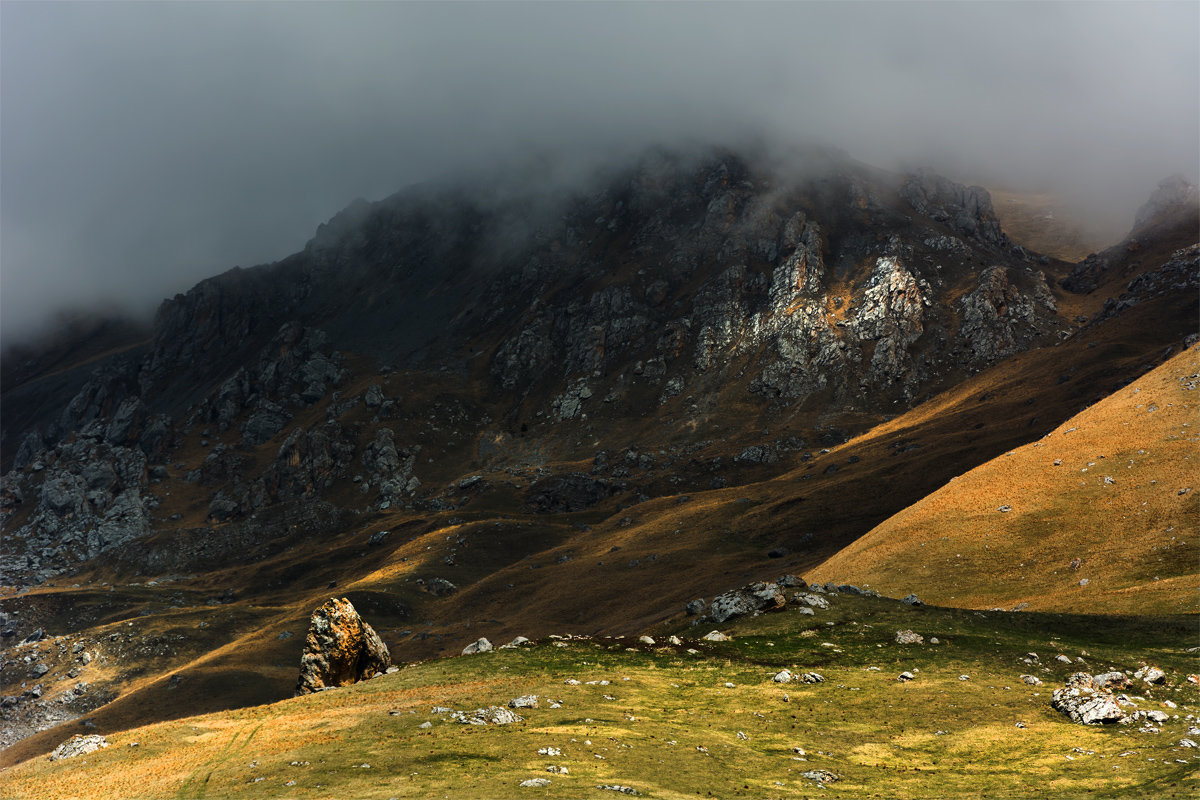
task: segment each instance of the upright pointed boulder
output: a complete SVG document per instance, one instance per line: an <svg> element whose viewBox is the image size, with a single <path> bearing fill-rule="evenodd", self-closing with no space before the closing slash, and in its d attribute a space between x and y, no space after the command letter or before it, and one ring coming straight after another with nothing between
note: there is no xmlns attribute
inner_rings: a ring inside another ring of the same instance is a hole
<svg viewBox="0 0 1200 800"><path fill-rule="evenodd" d="M386 671L391 662L388 648L369 624L362 619L347 598L332 598L313 613L305 642L296 692L297 696L336 686L346 686Z"/></svg>

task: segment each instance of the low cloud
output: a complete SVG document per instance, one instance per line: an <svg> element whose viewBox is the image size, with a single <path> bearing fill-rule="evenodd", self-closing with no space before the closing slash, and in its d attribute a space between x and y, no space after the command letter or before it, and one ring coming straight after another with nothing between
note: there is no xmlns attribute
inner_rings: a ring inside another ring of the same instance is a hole
<svg viewBox="0 0 1200 800"><path fill-rule="evenodd" d="M837 3L629 3L67 4L5 3L0 10L0 332L7 341L34 331L60 307L115 303L141 313L200 279L232 267L272 261L301 248L316 226L356 197L381 198L411 183L550 152L564 162L594 163L653 144L736 141L745 136L833 143L860 160L895 169L930 164L956 178L1059 193L1107 228L1123 228L1161 177L1177 171L1197 180L1200 136L1200 7L1193 3Z"/></svg>

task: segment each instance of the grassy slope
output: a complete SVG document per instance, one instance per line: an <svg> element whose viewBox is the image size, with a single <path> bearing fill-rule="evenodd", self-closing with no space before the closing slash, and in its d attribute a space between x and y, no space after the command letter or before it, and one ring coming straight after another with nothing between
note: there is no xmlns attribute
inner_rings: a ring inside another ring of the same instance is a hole
<svg viewBox="0 0 1200 800"><path fill-rule="evenodd" d="M814 570L816 578L864 584L897 597L914 590L927 601L979 608L1024 604L1040 610L1087 610L1099 613L1193 612L1200 581L1200 534L1196 529L1200 499L1197 471L1200 418L1195 390L1200 384L1200 353L1193 347L1069 420L1043 438L979 466L891 518Z"/></svg>
<svg viewBox="0 0 1200 800"><path fill-rule="evenodd" d="M632 640L596 639L425 662L353 687L246 709L166 722L110 736L109 749L67 762L37 758L0 772L5 797L34 798L409 797L607 797L596 784L624 784L649 797L1042 797L1189 797L1200 788L1194 751L1175 746L1200 708L1200 690L1184 678L1195 662L1184 649L1195 637L1195 618L1136 619L976 612L941 608L909 608L892 600L835 595L829 610L805 617L793 609L722 626L736 637L729 643L686 642L683 648L628 648ZM1160 664L1170 675L1166 686L1133 688L1138 707L1178 714L1158 734L1137 732L1135 725L1098 728L1075 726L1048 706L1050 691L1075 669L1136 668L1143 659ZM506 726L464 727L430 711L436 705L466 709L505 702L526 692L542 695L542 708L524 711L525 723ZM769 677L780 668L820 671L825 683L779 685ZM896 645L892 637L902 627L941 639L938 645ZM800 773L819 767L842 778L822 790ZM703 631L675 618L654 631L696 637ZM519 788L520 780L549 777L548 789ZM564 685L567 678L610 681L610 685ZM1030 671L1047 683L1028 687L1019 677ZM1029 666L1019 660L1032 649L1045 665ZM1087 666L1052 660L1059 653L1085 659ZM900 670L916 670L915 682L897 683ZM568 776L547 773L550 763L568 767ZM562 756L537 755L547 745L561 748ZM562 701L561 709L549 709L547 697Z"/></svg>

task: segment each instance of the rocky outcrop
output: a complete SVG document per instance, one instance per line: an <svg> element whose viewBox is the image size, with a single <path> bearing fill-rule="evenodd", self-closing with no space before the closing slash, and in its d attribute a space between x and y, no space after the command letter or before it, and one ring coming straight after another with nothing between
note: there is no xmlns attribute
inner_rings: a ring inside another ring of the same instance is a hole
<svg viewBox="0 0 1200 800"><path fill-rule="evenodd" d="M102 427L95 422L71 442L57 445L52 451L44 453L28 474L11 473L4 481L9 504L18 497L38 500L26 523L4 538L21 549L6 551L0 569L7 580L23 574L39 580L69 570L81 562L148 535L152 530L152 512L160 500L147 492L148 481L145 455L140 450L114 445L105 440Z"/></svg>
<svg viewBox="0 0 1200 800"><path fill-rule="evenodd" d="M295 692L296 696L329 688L349 685L385 672L391 663L387 647L368 623L361 618L347 598L332 598L312 614L301 661L299 679Z"/></svg>
<svg viewBox="0 0 1200 800"><path fill-rule="evenodd" d="M329 336L322 331L305 327L295 321L284 324L248 367L241 367L220 384L189 418L189 424L214 424L218 433L231 429L241 419L240 433L245 444L256 445L265 442L282 430L292 418L292 411L315 403L341 382L347 374L340 364L340 356L329 349Z"/></svg>
<svg viewBox="0 0 1200 800"><path fill-rule="evenodd" d="M949 180L928 170L921 170L905 182L900 190L900 195L917 212L945 224L958 233L998 246L1007 246L1008 242L993 209L990 194L982 186L965 186Z"/></svg>
<svg viewBox="0 0 1200 800"><path fill-rule="evenodd" d="M1200 243L1175 251L1161 266L1143 273L1130 281L1118 297L1107 299L1100 313L1090 324L1095 324L1116 316L1128 309L1156 298L1172 294L1183 296L1190 292L1193 297L1200 288Z"/></svg>
<svg viewBox="0 0 1200 800"><path fill-rule="evenodd" d="M1141 206L1135 216L1133 230L1135 234L1140 229L1166 216L1181 212L1193 212L1200 203L1200 195L1196 186L1181 175L1176 174L1161 181L1146 203Z"/></svg>
<svg viewBox="0 0 1200 800"><path fill-rule="evenodd" d="M597 479L582 473L569 473L538 480L533 483L526 494L526 505L538 513L566 513L583 510L592 507L618 490L614 485L602 479Z"/></svg>
<svg viewBox="0 0 1200 800"><path fill-rule="evenodd" d="M1038 272L1026 276L1025 281L1031 286L1028 292L1023 292L1009 267L993 266L982 271L976 288L962 299L962 319L960 335L969 345L969 360L976 365L987 365L1024 349L1033 338L1051 327L1046 318L1055 312L1056 304L1042 273Z"/></svg>

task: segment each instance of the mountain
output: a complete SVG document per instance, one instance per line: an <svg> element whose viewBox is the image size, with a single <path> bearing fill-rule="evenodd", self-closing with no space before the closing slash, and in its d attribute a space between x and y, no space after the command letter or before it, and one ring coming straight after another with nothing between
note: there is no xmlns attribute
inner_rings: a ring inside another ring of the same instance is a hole
<svg viewBox="0 0 1200 800"><path fill-rule="evenodd" d="M1166 360L1196 331L1198 283L1195 197L1171 183L1124 242L1073 264L1034 253L1008 238L983 187L960 185L932 172L893 175L819 149L779 157L712 150L699 153L648 152L635 163L558 185L532 174L483 182L415 186L377 203L356 202L320 228L303 250L275 264L229 271L163 303L148 337L117 327L102 348L92 333L5 361L0 622L5 644L26 640L0 668L9 763L45 751L87 722L101 730L280 699L291 694L308 614L333 592L350 598L403 661L454 653L484 632L494 640L568 630L595 635L636 633L677 613L687 601L785 571L834 570L835 555L963 473L1043 436Z"/></svg>

